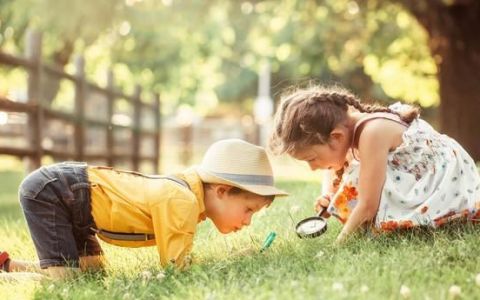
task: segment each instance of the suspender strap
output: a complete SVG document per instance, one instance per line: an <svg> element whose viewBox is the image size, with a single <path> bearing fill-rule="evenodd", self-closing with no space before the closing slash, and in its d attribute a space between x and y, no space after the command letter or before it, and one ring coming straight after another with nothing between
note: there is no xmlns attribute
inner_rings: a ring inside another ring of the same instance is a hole
<svg viewBox="0 0 480 300"><path fill-rule="evenodd" d="M128 233L114 232L108 231L101 229L91 228L94 232L112 240L129 241L144 241L155 240L155 234L137 233ZM182 186L191 190L191 188L188 183L184 180L178 177L173 175L163 176L155 177L161 179L165 179L173 181Z"/></svg>
<svg viewBox="0 0 480 300"><path fill-rule="evenodd" d="M145 241L152 240L156 239L154 234L132 233L126 233L112 232L101 229L97 229L93 228L91 229L96 233L113 240L128 241Z"/></svg>
<svg viewBox="0 0 480 300"><path fill-rule="evenodd" d="M188 183L184 180L176 176L172 175L167 175L169 176L160 177L162 178L170 180L175 182L190 190L191 190L191 188Z"/></svg>

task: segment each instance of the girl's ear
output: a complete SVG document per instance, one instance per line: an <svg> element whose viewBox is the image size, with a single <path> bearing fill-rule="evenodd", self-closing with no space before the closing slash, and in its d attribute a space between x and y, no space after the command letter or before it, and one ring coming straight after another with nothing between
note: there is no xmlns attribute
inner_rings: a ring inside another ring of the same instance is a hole
<svg viewBox="0 0 480 300"><path fill-rule="evenodd" d="M344 139L345 139L346 134L344 130L342 128L338 127L335 127L330 134L329 138L331 142L340 142Z"/></svg>

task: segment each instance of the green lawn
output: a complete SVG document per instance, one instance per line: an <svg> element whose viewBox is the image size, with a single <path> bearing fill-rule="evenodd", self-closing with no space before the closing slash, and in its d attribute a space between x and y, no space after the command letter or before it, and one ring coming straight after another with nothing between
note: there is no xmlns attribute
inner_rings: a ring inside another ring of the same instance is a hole
<svg viewBox="0 0 480 300"><path fill-rule="evenodd" d="M255 216L251 227L241 232L225 236L217 233L209 221L200 225L194 248L197 264L184 273L167 269L165 278L156 278L160 270L155 248L137 249L126 249L103 245L109 264L104 274L87 274L68 282L20 283L0 283L0 299L157 299L161 298L184 299L401 299L400 289L403 284L411 290L411 299L450 299L449 288L457 284L461 289L461 299L480 299L480 287L475 284L475 277L480 271L480 245L479 241L480 227L469 225L457 225L434 232L428 231L403 233L375 238L363 236L340 247L333 247L332 243L340 228L339 222L331 218L327 233L320 238L309 240L299 240L293 232L293 223L312 214L312 201L319 187L313 181L303 182L282 182L281 186L291 192L292 196L277 201L268 209ZM0 173L0 248L5 248L15 257L34 259L35 253L16 199L16 189L21 179L20 173ZM277 239L266 252L247 256L234 256L235 252L243 248L258 248L269 231L277 231ZM301 210L295 211L294 205L299 205Z"/></svg>

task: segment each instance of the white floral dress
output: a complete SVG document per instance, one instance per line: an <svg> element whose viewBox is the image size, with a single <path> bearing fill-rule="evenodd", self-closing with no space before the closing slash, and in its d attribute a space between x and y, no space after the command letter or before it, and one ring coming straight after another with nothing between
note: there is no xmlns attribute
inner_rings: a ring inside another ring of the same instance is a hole
<svg viewBox="0 0 480 300"><path fill-rule="evenodd" d="M374 222L375 228L381 231L391 231L402 228L409 228L417 226L426 226L437 227L454 219L462 217L476 220L480 218L480 178L475 163L465 150L453 139L437 132L426 122L420 119L416 119L411 123L403 134L403 143L388 155L387 171L378 211ZM346 169L338 189L329 206L328 211L339 219L342 223L346 222L353 208L357 202L360 162L354 160ZM393 107L393 109L402 109L401 104ZM395 121L392 113L392 118L385 117ZM369 120L374 119L370 115Z"/></svg>

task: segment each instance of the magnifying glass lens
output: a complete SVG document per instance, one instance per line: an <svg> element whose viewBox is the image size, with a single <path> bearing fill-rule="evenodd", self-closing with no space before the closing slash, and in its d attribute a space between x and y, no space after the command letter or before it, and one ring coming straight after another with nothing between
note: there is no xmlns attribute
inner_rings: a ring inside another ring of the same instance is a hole
<svg viewBox="0 0 480 300"><path fill-rule="evenodd" d="M302 224L298 227L297 231L302 234L311 234L316 232L320 230L324 227L325 223L325 222L319 219L320 220L312 220L308 222L306 222Z"/></svg>
<svg viewBox="0 0 480 300"><path fill-rule="evenodd" d="M296 227L296 231L297 235L301 238L306 238L315 237L320 235L325 231L327 227L327 223L326 220L320 217L312 217L304 220L298 223Z"/></svg>

